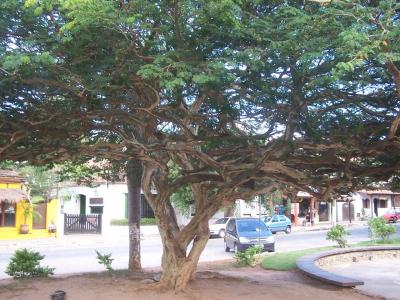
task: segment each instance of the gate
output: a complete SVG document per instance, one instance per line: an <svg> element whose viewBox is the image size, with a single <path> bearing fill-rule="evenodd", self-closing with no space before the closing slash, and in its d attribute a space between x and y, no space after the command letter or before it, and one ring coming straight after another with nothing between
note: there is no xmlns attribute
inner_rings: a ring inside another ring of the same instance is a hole
<svg viewBox="0 0 400 300"><path fill-rule="evenodd" d="M101 234L102 226L102 215L100 214L85 215L77 214L64 214L64 234L92 233L93 234Z"/></svg>

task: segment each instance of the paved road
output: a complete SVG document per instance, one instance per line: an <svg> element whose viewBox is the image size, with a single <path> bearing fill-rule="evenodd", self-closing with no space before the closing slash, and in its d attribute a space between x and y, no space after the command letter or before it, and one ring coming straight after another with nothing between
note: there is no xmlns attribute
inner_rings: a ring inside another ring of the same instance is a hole
<svg viewBox="0 0 400 300"><path fill-rule="evenodd" d="M113 265L114 269L126 269L128 262L128 240L125 234L114 236L66 236L62 239L27 241L29 240L8 242L0 241L0 278L6 278L7 276L4 272L7 264L13 252L19 248L26 247L39 251L46 256L42 263L48 265L56 268L55 273L60 274L89 271L99 271L105 269L97 263L95 252L95 248L102 253L112 253ZM288 235L281 233L276 234L276 251L279 252L315 247L332 245L332 243L326 240L326 231L313 231L309 232L294 232ZM156 267L160 266L161 256L161 241L159 237L154 236L143 239L141 244L142 248L142 267ZM211 239L201 257L199 261L211 261L231 258L233 254L224 252L223 239ZM348 239L350 243L353 243L369 239L368 234L368 228L364 226L351 229L351 234ZM400 237L400 224L397 224L397 237Z"/></svg>

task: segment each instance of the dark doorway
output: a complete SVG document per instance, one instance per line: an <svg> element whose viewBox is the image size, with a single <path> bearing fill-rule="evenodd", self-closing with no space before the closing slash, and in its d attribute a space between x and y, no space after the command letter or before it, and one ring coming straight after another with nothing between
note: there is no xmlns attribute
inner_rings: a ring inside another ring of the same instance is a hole
<svg viewBox="0 0 400 300"><path fill-rule="evenodd" d="M376 198L374 198L374 212L375 216L378 216L378 210L379 200Z"/></svg>
<svg viewBox="0 0 400 300"><path fill-rule="evenodd" d="M151 207L148 203L146 199L142 193L141 195L141 218L155 218L154 213ZM125 217L127 220L128 216L128 194L125 194Z"/></svg>
<svg viewBox="0 0 400 300"><path fill-rule="evenodd" d="M39 213L40 217L41 218L34 219L32 225L33 229L46 229L46 219L47 203L40 203L35 205L34 210Z"/></svg>
<svg viewBox="0 0 400 300"><path fill-rule="evenodd" d="M351 220L354 220L354 204L352 203L344 202L342 206L342 217L343 221L349 221L351 215Z"/></svg>
<svg viewBox="0 0 400 300"><path fill-rule="evenodd" d="M319 221L329 221L328 207L328 203L326 202L320 202L319 205L318 209Z"/></svg>
<svg viewBox="0 0 400 300"><path fill-rule="evenodd" d="M80 213L81 215L85 215L86 213L86 196L81 194L79 195L80 199Z"/></svg>

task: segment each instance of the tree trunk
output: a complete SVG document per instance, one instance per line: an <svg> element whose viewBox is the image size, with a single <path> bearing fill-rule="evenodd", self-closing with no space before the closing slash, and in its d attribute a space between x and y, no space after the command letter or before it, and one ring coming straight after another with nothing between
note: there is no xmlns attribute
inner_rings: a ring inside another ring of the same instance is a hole
<svg viewBox="0 0 400 300"><path fill-rule="evenodd" d="M140 245L140 230L141 208L141 190L142 166L140 161L136 159L130 159L127 164L127 175L128 197L128 215L129 237L129 262L128 269L134 271L141 270Z"/></svg>
<svg viewBox="0 0 400 300"><path fill-rule="evenodd" d="M208 220L204 220L198 227L193 239L192 248L184 242L177 238L168 234L168 230L164 230L160 228L161 237L163 241L163 248L162 265L163 273L160 280L161 287L178 291L183 291L188 283L195 278L195 274L200 256L204 249L209 238ZM189 254L187 255L188 248L190 248Z"/></svg>

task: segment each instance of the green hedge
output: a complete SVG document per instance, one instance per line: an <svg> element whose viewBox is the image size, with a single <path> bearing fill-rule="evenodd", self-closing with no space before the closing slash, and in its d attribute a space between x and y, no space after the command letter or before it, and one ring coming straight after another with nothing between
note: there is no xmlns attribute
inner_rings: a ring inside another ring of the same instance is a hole
<svg viewBox="0 0 400 300"><path fill-rule="evenodd" d="M111 223L112 226L127 226L128 224L128 220L126 219L112 219L110 223ZM141 221L141 225L156 225L156 223L155 218L142 218Z"/></svg>

